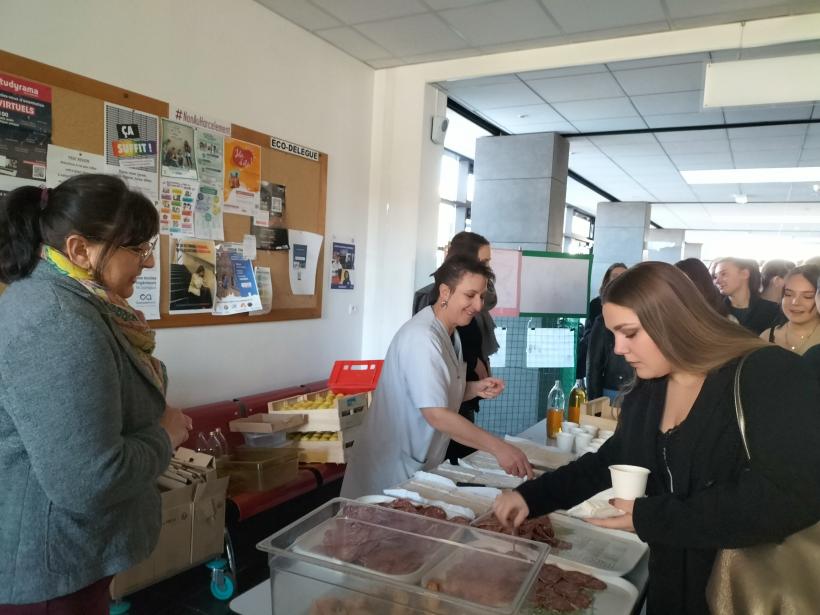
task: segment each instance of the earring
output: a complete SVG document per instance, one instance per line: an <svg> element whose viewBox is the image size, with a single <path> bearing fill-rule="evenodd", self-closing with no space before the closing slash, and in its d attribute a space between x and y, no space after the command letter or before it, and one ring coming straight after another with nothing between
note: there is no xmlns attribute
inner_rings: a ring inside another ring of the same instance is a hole
<svg viewBox="0 0 820 615"><path fill-rule="evenodd" d="M448 304L449 303L445 300L444 299L441 303L442 308L446 308Z"/></svg>

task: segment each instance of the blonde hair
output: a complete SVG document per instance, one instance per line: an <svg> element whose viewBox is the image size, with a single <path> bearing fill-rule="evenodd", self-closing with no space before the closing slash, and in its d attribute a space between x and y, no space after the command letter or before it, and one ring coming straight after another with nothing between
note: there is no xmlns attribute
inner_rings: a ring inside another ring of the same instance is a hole
<svg viewBox="0 0 820 615"><path fill-rule="evenodd" d="M669 264L660 262L645 262L634 266L607 286L602 296L602 304L611 303L634 310L641 324L663 355L677 370L695 373L708 373L756 349L770 345L744 328L719 315L706 301L692 281L679 269Z"/></svg>

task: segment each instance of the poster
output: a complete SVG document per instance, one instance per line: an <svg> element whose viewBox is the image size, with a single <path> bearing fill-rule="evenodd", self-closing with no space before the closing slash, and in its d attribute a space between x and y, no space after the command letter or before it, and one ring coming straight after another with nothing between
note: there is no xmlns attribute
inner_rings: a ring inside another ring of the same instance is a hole
<svg viewBox="0 0 820 615"><path fill-rule="evenodd" d="M170 283L169 312L173 314L196 313L209 313L213 312L214 292L216 285L215 265L216 261L214 241L204 240L171 238L170 243Z"/></svg>
<svg viewBox="0 0 820 615"><path fill-rule="evenodd" d="M254 270L262 308L249 313L252 315L262 315L270 313L272 306L273 292L270 268L266 267L255 267Z"/></svg>
<svg viewBox="0 0 820 615"><path fill-rule="evenodd" d="M157 148L159 124L159 118L155 115L149 114L106 102L104 106L105 124L104 144L106 172L118 175L133 189L140 192L159 208L158 199L158 177Z"/></svg>
<svg viewBox="0 0 820 615"><path fill-rule="evenodd" d="M190 126L174 122L164 118L161 120L162 130L161 163L161 176L166 177L172 177L197 180L198 176L196 162L194 154L194 129Z"/></svg>
<svg viewBox="0 0 820 615"><path fill-rule="evenodd" d="M47 168L46 187L53 188L68 179L77 175L88 173L104 173L106 169L103 155L93 154L50 144L47 153Z"/></svg>
<svg viewBox="0 0 820 615"><path fill-rule="evenodd" d="M231 136L231 122L199 113L181 105L172 103L169 107L169 118L179 123L184 124L224 136Z"/></svg>
<svg viewBox="0 0 820 615"><path fill-rule="evenodd" d="M160 318L160 249L158 241L154 246L154 267L149 269L143 269L142 273L137 277L134 287L134 291L132 295L127 301L132 307L142 312L147 320L156 320Z"/></svg>
<svg viewBox="0 0 820 615"><path fill-rule="evenodd" d="M224 237L223 216L223 136L203 130L196 130L194 138L195 144L194 151L200 182L200 188L197 196L194 217L194 233L196 237L222 241Z"/></svg>
<svg viewBox="0 0 820 615"><path fill-rule="evenodd" d="M515 250L493 248L491 253L492 259L492 268L495 274L495 288L498 299L496 306L490 312L493 317L515 317L519 316L520 293L521 251Z"/></svg>
<svg viewBox="0 0 820 615"><path fill-rule="evenodd" d="M24 180L42 181L46 179L47 147L51 140L52 124L52 93L50 87L31 81L0 73L0 177L17 178L18 182L11 181L3 182L3 189L11 189L30 183Z"/></svg>
<svg viewBox="0 0 820 615"><path fill-rule="evenodd" d="M217 252L217 285L216 300L213 311L214 315L226 315L263 310L251 260L245 258L243 251L243 245L238 243L220 243Z"/></svg>
<svg viewBox="0 0 820 615"><path fill-rule="evenodd" d="M260 146L229 137L224 139L224 175L223 179L224 201L224 208L226 212L250 215L260 207L261 173L261 150Z"/></svg>
<svg viewBox="0 0 820 615"><path fill-rule="evenodd" d="M323 236L312 232L290 229L289 233L290 245L290 262L289 273L291 290L294 295L315 295L315 280Z"/></svg>
<svg viewBox="0 0 820 615"><path fill-rule="evenodd" d="M332 245L331 260L331 289L354 289L355 249L355 244L351 243L342 243L333 241Z"/></svg>
<svg viewBox="0 0 820 615"><path fill-rule="evenodd" d="M251 231L256 238L257 242L257 249L274 251L285 250L289 250L289 236L287 228L277 227L270 227L266 228L251 224Z"/></svg>
<svg viewBox="0 0 820 615"><path fill-rule="evenodd" d="M199 192L199 182L185 179L162 178L160 194L160 233L178 237L194 237L194 211L196 199Z"/></svg>

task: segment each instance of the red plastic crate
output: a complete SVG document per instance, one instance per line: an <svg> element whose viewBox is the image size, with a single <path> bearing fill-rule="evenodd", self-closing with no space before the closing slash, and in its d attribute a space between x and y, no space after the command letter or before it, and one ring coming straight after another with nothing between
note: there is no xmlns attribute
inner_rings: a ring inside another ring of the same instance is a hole
<svg viewBox="0 0 820 615"><path fill-rule="evenodd" d="M383 365L383 360L343 360L335 362L328 384L331 391L338 393L353 394L372 391L376 388Z"/></svg>

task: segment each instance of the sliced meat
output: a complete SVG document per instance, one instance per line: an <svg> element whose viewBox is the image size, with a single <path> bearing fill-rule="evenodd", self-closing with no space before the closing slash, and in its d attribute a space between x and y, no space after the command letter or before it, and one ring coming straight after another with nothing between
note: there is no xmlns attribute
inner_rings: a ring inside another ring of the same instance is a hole
<svg viewBox="0 0 820 615"><path fill-rule="evenodd" d="M582 587L598 591L607 589L607 584L595 577L578 571L562 571L562 577L566 580Z"/></svg>
<svg viewBox="0 0 820 615"><path fill-rule="evenodd" d="M553 585L561 579L564 572L561 568L551 564L544 564L538 575L538 580L550 586Z"/></svg>
<svg viewBox="0 0 820 615"><path fill-rule="evenodd" d="M572 603L566 598L557 593L553 588L546 588L542 591L538 591L535 600L535 606L545 609L555 611L561 613L569 613L576 610Z"/></svg>

